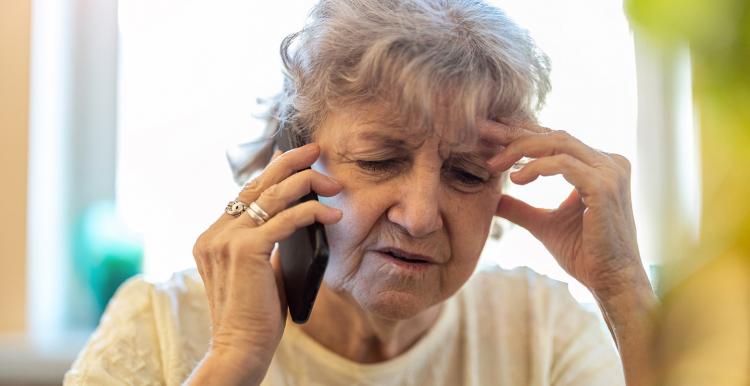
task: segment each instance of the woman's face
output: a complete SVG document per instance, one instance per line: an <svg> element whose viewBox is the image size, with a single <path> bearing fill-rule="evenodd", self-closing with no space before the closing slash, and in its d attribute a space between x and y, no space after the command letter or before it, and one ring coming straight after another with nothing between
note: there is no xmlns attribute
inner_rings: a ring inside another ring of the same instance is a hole
<svg viewBox="0 0 750 386"><path fill-rule="evenodd" d="M377 124L377 119L360 120L356 111L331 114L316 131L315 138L321 149L321 156L314 168L333 177L345 187L336 197L320 197L320 202L343 210L343 219L338 223L326 227L330 251L329 264L324 280L330 289L353 299L366 311L388 319L402 319L409 318L452 295L467 281L474 269L487 237L491 220L500 197L500 176L489 174L483 163L493 154L492 149L481 144L456 144L458 131L445 128L417 136L408 130Z"/></svg>

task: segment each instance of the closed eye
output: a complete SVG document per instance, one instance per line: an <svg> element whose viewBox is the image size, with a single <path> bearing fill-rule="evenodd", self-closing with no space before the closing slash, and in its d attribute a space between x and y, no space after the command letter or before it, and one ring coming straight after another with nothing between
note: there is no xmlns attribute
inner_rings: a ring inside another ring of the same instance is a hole
<svg viewBox="0 0 750 386"><path fill-rule="evenodd" d="M389 159L385 160L379 160L375 161L367 160L357 160L356 163L358 167L366 171L376 173L388 172L392 172L402 165L404 161L400 159Z"/></svg>
<svg viewBox="0 0 750 386"><path fill-rule="evenodd" d="M474 186L483 184L488 181L481 177L475 175L469 172L459 169L452 169L448 171L451 177L462 184L470 186Z"/></svg>

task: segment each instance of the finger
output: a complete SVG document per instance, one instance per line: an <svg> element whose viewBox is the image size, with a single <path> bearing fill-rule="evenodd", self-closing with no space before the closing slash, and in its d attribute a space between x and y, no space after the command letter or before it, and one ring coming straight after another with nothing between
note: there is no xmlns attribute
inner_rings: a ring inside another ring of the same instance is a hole
<svg viewBox="0 0 750 386"><path fill-rule="evenodd" d="M506 146L519 138L526 136L533 135L533 131L528 130L516 125L511 125L491 120L483 119L478 122L478 129L480 138L494 145Z"/></svg>
<svg viewBox="0 0 750 386"><path fill-rule="evenodd" d="M523 227L534 235L538 234L540 227L550 210L534 207L509 195L504 194L501 198L496 210L495 214Z"/></svg>
<svg viewBox="0 0 750 386"><path fill-rule="evenodd" d="M559 205L558 210L570 210L578 212L584 209L585 205L580 195L576 189L572 189L571 193L568 196L563 202Z"/></svg>
<svg viewBox="0 0 750 386"><path fill-rule="evenodd" d="M538 158L560 154L568 154L592 166L602 163L606 156L602 153L588 146L564 131L552 131L547 133L531 135L520 138L507 145L503 151L489 160L487 162L492 171L497 171L506 170L519 160L525 157Z"/></svg>
<svg viewBox="0 0 750 386"><path fill-rule="evenodd" d="M284 152L267 165L266 169L256 178L245 185L239 196L239 200L248 203L256 200L264 190L277 183L287 178L291 175L312 165L321 153L318 144L312 143Z"/></svg>
<svg viewBox="0 0 750 386"><path fill-rule="evenodd" d="M320 150L317 144L311 143L291 150L282 154L272 161L260 175L253 179L245 185L236 200L248 204L254 201L269 187L285 179L300 170L310 167L319 156ZM217 223L221 223L235 219L234 216L224 213Z"/></svg>
<svg viewBox="0 0 750 386"><path fill-rule="evenodd" d="M309 169L297 173L265 190L255 202L259 206L271 217L286 209L291 204L312 191L324 196L332 196L340 192L342 188L340 184L330 177L326 176L315 170ZM253 227L257 225L250 216L245 215L242 220L247 225Z"/></svg>
<svg viewBox="0 0 750 386"><path fill-rule="evenodd" d="M323 224L333 224L339 221L342 217L342 212L338 209L324 205L316 200L310 200L290 208L284 210L269 220L262 228L270 240L283 240L287 238L296 230L303 227L308 226L316 222Z"/></svg>
<svg viewBox="0 0 750 386"><path fill-rule="evenodd" d="M534 160L527 164L519 170L510 174L510 178L513 183L521 185L527 184L542 176L562 175L567 181L578 189L584 191L589 191L594 187L590 186L596 182L596 179L592 178L597 173L596 169L567 154L557 154L557 155L540 158Z"/></svg>
<svg viewBox="0 0 750 386"><path fill-rule="evenodd" d="M604 152L613 162L616 165L629 176L631 172L632 166L630 161L624 156L619 154L613 153L608 153Z"/></svg>
<svg viewBox="0 0 750 386"><path fill-rule="evenodd" d="M532 120L528 119L524 119L508 117L499 119L498 121L506 125L518 127L527 130L537 133L544 133L552 131L552 130L546 127L540 125L536 122Z"/></svg>
<svg viewBox="0 0 750 386"><path fill-rule="evenodd" d="M270 160L272 162L281 155L284 153L281 151L282 150L276 149L273 154Z"/></svg>

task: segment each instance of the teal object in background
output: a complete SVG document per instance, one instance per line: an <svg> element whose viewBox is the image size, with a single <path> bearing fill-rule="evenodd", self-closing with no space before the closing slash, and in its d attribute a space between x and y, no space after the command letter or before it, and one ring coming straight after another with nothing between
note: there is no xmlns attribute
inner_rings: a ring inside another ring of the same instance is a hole
<svg viewBox="0 0 750 386"><path fill-rule="evenodd" d="M77 219L74 234L74 265L79 277L84 279L93 296L97 308L96 312L97 318L102 314L107 304L119 286L126 280L142 271L143 257L143 244L141 236L137 234L127 227L117 215L115 203L111 201L100 201L89 205Z"/></svg>

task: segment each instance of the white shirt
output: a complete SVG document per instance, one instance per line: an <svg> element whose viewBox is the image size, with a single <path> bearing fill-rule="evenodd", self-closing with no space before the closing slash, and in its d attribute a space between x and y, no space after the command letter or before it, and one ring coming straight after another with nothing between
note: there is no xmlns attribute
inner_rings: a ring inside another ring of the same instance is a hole
<svg viewBox="0 0 750 386"><path fill-rule="evenodd" d="M611 340L596 316L582 308L570 295L565 285L525 269L506 270L494 269L475 273L459 292L447 300L435 325L407 351L395 358L375 364L360 364L347 359L325 348L303 332L297 325L289 322L262 386L297 385L489 385L508 386L625 385L621 365ZM178 385L184 381L206 352L210 336L210 315L201 279L194 269L177 273L168 282L153 284L138 278L131 279L120 288L110 303L98 327L64 379L65 385Z"/></svg>

